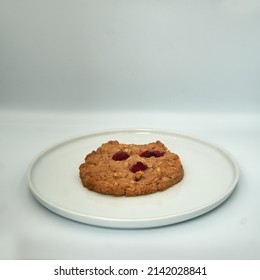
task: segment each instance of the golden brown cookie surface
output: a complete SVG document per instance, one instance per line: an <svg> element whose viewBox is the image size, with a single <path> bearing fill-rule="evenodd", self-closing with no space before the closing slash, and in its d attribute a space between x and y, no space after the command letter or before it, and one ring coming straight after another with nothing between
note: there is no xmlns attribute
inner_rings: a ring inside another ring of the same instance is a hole
<svg viewBox="0 0 260 280"><path fill-rule="evenodd" d="M97 150L87 155L84 163L79 166L80 176L83 186L95 192L117 196L135 196L154 193L158 191L162 191L176 184L182 180L184 173L182 165L179 156L169 151L164 144L159 141L147 144L140 145L134 144L121 144L117 141L110 141L100 146Z"/></svg>

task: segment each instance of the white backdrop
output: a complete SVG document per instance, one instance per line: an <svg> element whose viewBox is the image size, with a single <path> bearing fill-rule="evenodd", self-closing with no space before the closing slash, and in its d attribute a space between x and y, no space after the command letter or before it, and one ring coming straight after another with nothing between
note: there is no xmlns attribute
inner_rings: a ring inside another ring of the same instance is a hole
<svg viewBox="0 0 260 280"><path fill-rule="evenodd" d="M119 109L185 112L201 111L259 112L260 84L259 78L260 66L260 5L258 0L185 1L153 0L95 0L20 0L0 0L0 32L1 36L0 53L0 108L46 110L72 110L84 112L94 110L115 110Z"/></svg>

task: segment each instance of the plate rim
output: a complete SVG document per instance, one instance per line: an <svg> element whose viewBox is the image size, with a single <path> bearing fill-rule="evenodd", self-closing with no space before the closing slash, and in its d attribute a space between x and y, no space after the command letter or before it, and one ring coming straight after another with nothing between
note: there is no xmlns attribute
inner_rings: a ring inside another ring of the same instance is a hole
<svg viewBox="0 0 260 280"><path fill-rule="evenodd" d="M26 173L28 185L31 192L38 202L51 211L63 217L86 224L91 225L109 228L134 229L159 227L177 223L198 217L211 211L223 203L233 192L239 180L240 170L237 162L232 154L224 148L212 141L187 133L172 130L148 128L131 128L127 129L122 128L118 129L106 129L87 133L65 139L48 146L43 149L31 160ZM85 138L102 136L118 133L130 133L135 134L140 133L169 135L178 137L187 138L190 140L197 141L210 147L216 149L227 157L232 164L234 169L234 177L232 181L224 194L215 199L214 198L215 203L209 202L199 207L179 213L175 214L164 215L161 217L135 218L113 218L90 215L85 215L76 211L72 211L63 207L55 205L53 202L48 201L38 193L38 192L32 181L32 172L35 165L42 156L53 149L65 144ZM154 225L154 222L158 220L164 222L158 225ZM196 215L192 215L192 217L188 217L190 213L197 213ZM112 221L114 225L110 225Z"/></svg>

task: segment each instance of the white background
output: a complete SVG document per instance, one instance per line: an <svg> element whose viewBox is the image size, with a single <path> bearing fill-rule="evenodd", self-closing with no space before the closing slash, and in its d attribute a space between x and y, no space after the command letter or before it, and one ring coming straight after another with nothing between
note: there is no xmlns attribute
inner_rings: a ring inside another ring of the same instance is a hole
<svg viewBox="0 0 260 280"><path fill-rule="evenodd" d="M154 1L56 0L39 1L25 0L0 0L0 221L0 259L208 259L260 259L259 183L260 133L260 32L260 6L258 1L251 0L191 1ZM33 157L46 147L62 140L83 134L115 128L154 128L180 131L208 139L227 149L237 160L241 173L237 188L231 197L221 206L209 213L193 220L171 226L146 230L120 230L99 228L74 222L54 214L40 205L29 192L26 177L26 170Z"/></svg>

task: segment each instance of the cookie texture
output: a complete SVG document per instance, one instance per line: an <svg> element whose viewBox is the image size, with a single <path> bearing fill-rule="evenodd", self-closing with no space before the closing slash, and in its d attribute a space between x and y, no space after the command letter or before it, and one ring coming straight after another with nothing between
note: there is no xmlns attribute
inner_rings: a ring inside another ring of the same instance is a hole
<svg viewBox="0 0 260 280"><path fill-rule="evenodd" d="M93 151L85 157L85 163L81 164L79 168L79 173L83 186L92 191L104 194L119 196L134 196L150 194L159 191L163 191L181 181L184 175L182 164L178 155L169 151L165 145L159 141L147 144L123 144L116 141L110 141L100 146L96 151Z"/></svg>

